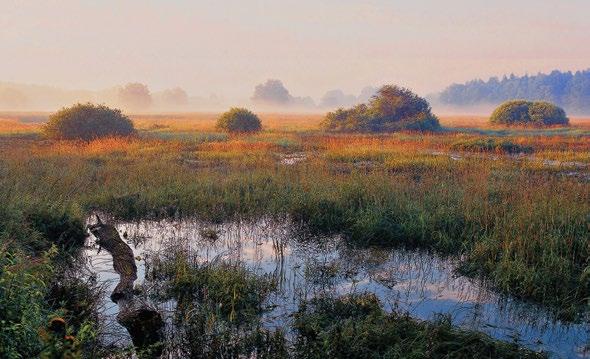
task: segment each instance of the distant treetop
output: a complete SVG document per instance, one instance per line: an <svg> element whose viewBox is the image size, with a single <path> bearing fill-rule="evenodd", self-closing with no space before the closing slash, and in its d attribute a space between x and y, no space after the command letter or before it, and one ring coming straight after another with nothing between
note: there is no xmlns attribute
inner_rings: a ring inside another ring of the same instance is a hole
<svg viewBox="0 0 590 359"><path fill-rule="evenodd" d="M514 75L504 76L501 80L494 76L487 81L475 80L462 84L454 84L446 88L440 95L440 101L445 104L457 106L465 106L485 104L499 104L505 101L516 98L533 101L540 100L551 102L563 107L572 113L583 114L590 114L590 70L574 72L566 72L554 71L549 74L540 74L532 76L527 75L519 77Z"/></svg>
<svg viewBox="0 0 590 359"><path fill-rule="evenodd" d="M435 130L440 128L438 119L432 114L430 106L426 100L418 96L409 90L398 86L387 85L380 88L367 104L361 104L348 109L341 108L333 112L329 112L322 124L323 128L329 131L353 132L392 132L402 130Z"/></svg>
<svg viewBox="0 0 590 359"><path fill-rule="evenodd" d="M118 89L118 98L119 104L125 108L132 110L144 110L151 106L153 101L151 93L147 85L139 83L129 83L124 86Z"/></svg>

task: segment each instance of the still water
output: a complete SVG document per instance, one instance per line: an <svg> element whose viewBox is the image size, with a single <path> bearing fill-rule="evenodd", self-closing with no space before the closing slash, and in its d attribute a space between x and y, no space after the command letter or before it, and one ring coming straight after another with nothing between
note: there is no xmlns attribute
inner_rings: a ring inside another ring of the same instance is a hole
<svg viewBox="0 0 590 359"><path fill-rule="evenodd" d="M312 236L288 221L261 219L255 222L236 222L214 225L194 220L170 221L145 221L130 223L118 223L116 227L133 250L138 260L138 284L142 284L146 265L153 257L171 248L180 246L188 250L201 261L221 260L233 263L241 263L257 274L271 276L279 283L278 290L269 297L263 320L268 328L287 327L301 300L325 293L340 294L371 292L376 294L386 309L406 312L418 319L429 320L440 314L449 315L455 325L486 333L495 338L507 341L513 341L535 350L542 350L558 358L590 358L590 328L588 324L568 324L555 319L550 313L537 306L497 294L483 286L481 282L457 275L455 269L458 263L456 259L444 259L428 253L396 249L355 249L345 245L339 236L324 237ZM118 281L118 275L113 271L111 256L104 251L97 254L97 248L88 248L89 267L101 283L106 283L104 318L108 326L108 336L111 343L127 343L128 339L125 330L116 323L117 306L108 300L108 296ZM156 303L164 313L171 310L171 303ZM215 241L210 238L213 231L219 236Z"/></svg>

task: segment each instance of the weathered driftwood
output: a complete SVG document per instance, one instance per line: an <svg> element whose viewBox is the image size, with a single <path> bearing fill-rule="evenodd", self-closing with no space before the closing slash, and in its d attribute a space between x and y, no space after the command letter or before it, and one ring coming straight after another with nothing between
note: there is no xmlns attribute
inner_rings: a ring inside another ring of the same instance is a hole
<svg viewBox="0 0 590 359"><path fill-rule="evenodd" d="M119 305L119 312L116 320L127 329L135 346L148 357L158 357L161 353L162 330L164 323L159 312L149 304L134 296L133 289L134 282L137 278L137 269L132 249L122 240L114 226L103 223L97 215L97 224L87 226L91 233L96 237L98 245L110 253L113 258L113 269L120 275L120 280L111 295L111 300Z"/></svg>

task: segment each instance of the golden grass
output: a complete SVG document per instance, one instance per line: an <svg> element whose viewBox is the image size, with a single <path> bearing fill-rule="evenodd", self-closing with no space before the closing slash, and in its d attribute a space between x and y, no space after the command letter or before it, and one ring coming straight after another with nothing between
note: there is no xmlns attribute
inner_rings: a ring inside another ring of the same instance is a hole
<svg viewBox="0 0 590 359"><path fill-rule="evenodd" d="M454 128L472 128L495 129L501 129L505 127L488 124L489 117L480 115L454 115L452 116L443 116L439 117L442 126ZM571 127L589 130L590 128L590 118L584 117L570 117L570 123Z"/></svg>
<svg viewBox="0 0 590 359"><path fill-rule="evenodd" d="M205 131L210 132L215 131L215 125L220 113L189 113L185 114L153 115L145 115L131 116L137 128L147 130L178 131ZM291 114L264 113L259 114L264 130L279 131L304 131L317 129L324 116L323 114Z"/></svg>
<svg viewBox="0 0 590 359"><path fill-rule="evenodd" d="M35 124L23 123L16 119L6 118L0 118L0 134L17 134L24 133L39 132L41 128L40 129L40 124Z"/></svg>
<svg viewBox="0 0 590 359"><path fill-rule="evenodd" d="M131 155L134 154L144 154L152 152L164 153L169 152L179 152L181 147L177 141L167 141L151 139L146 139L134 138L130 139L124 138L104 138L88 142L80 141L53 141L40 143L32 147L32 154L40 156L46 155L61 156L81 156L85 157L89 156L106 155L119 153Z"/></svg>
<svg viewBox="0 0 590 359"><path fill-rule="evenodd" d="M464 141L493 138L498 128L489 126L485 116L449 116L441 118L442 124L448 128L465 128L470 130L432 134L419 134L403 133L378 135L372 134L329 134L317 131L323 116L319 114L290 114L262 113L261 118L266 131L250 136L221 136L209 138L192 145L199 158L218 159L234 159L245 158L254 154L262 155L271 152L288 152L301 151L319 153L327 159L340 161L369 160L390 163L394 156L408 158L413 154L427 154L436 151L453 152L453 144ZM133 116L133 120L139 129L155 134L155 138L126 140L120 139L103 139L89 143L75 142L51 142L35 146L33 152L37 154L70 155L84 154L90 156L120 152L141 154L161 152L168 153L182 150L181 141L159 139L157 133L164 132L173 135L177 133L197 134L214 132L217 113L188 113ZM533 148L535 157L554 160L590 162L590 136L578 136L575 129L590 129L590 118L572 118L572 132L535 130L530 134L530 129L498 129L507 133L502 135L501 140ZM18 118L41 118L43 114L8 114L0 118L0 134L12 135L40 132L41 123L22 123ZM0 149L10 149L11 144L4 140Z"/></svg>
<svg viewBox="0 0 590 359"><path fill-rule="evenodd" d="M460 115L455 116L445 116L439 117L442 126L449 127L457 127L474 128L478 128L487 126L487 122L488 118L485 116L476 116Z"/></svg>
<svg viewBox="0 0 590 359"><path fill-rule="evenodd" d="M196 113L148 114L130 116L138 129L143 130L179 132L215 132L215 123L221 113ZM290 113L286 114L276 113L259 113L264 130L277 132L309 131L318 129L325 114L321 113L313 114L304 114ZM39 132L42 124L50 113L32 112L30 113L0 113L0 134L7 134ZM488 129L502 129L502 127L488 125L488 117L475 115L440 116L441 123L444 127L455 128ZM590 130L590 118L584 117L570 117L571 128Z"/></svg>

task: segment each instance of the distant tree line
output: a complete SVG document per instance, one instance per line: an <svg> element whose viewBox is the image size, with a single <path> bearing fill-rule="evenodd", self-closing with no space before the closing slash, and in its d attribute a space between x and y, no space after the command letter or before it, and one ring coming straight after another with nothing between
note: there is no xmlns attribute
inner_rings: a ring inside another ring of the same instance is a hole
<svg viewBox="0 0 590 359"><path fill-rule="evenodd" d="M440 94L441 103L458 106L465 106L483 104L498 104L507 100L515 99L532 100L541 100L551 102L565 108L568 112L576 114L590 114L590 69L585 71L567 72L554 71L549 74L540 74L532 76L526 75L521 77L513 75L505 76L501 79L494 77L490 78L487 82L482 80L475 80L462 84L452 84Z"/></svg>

